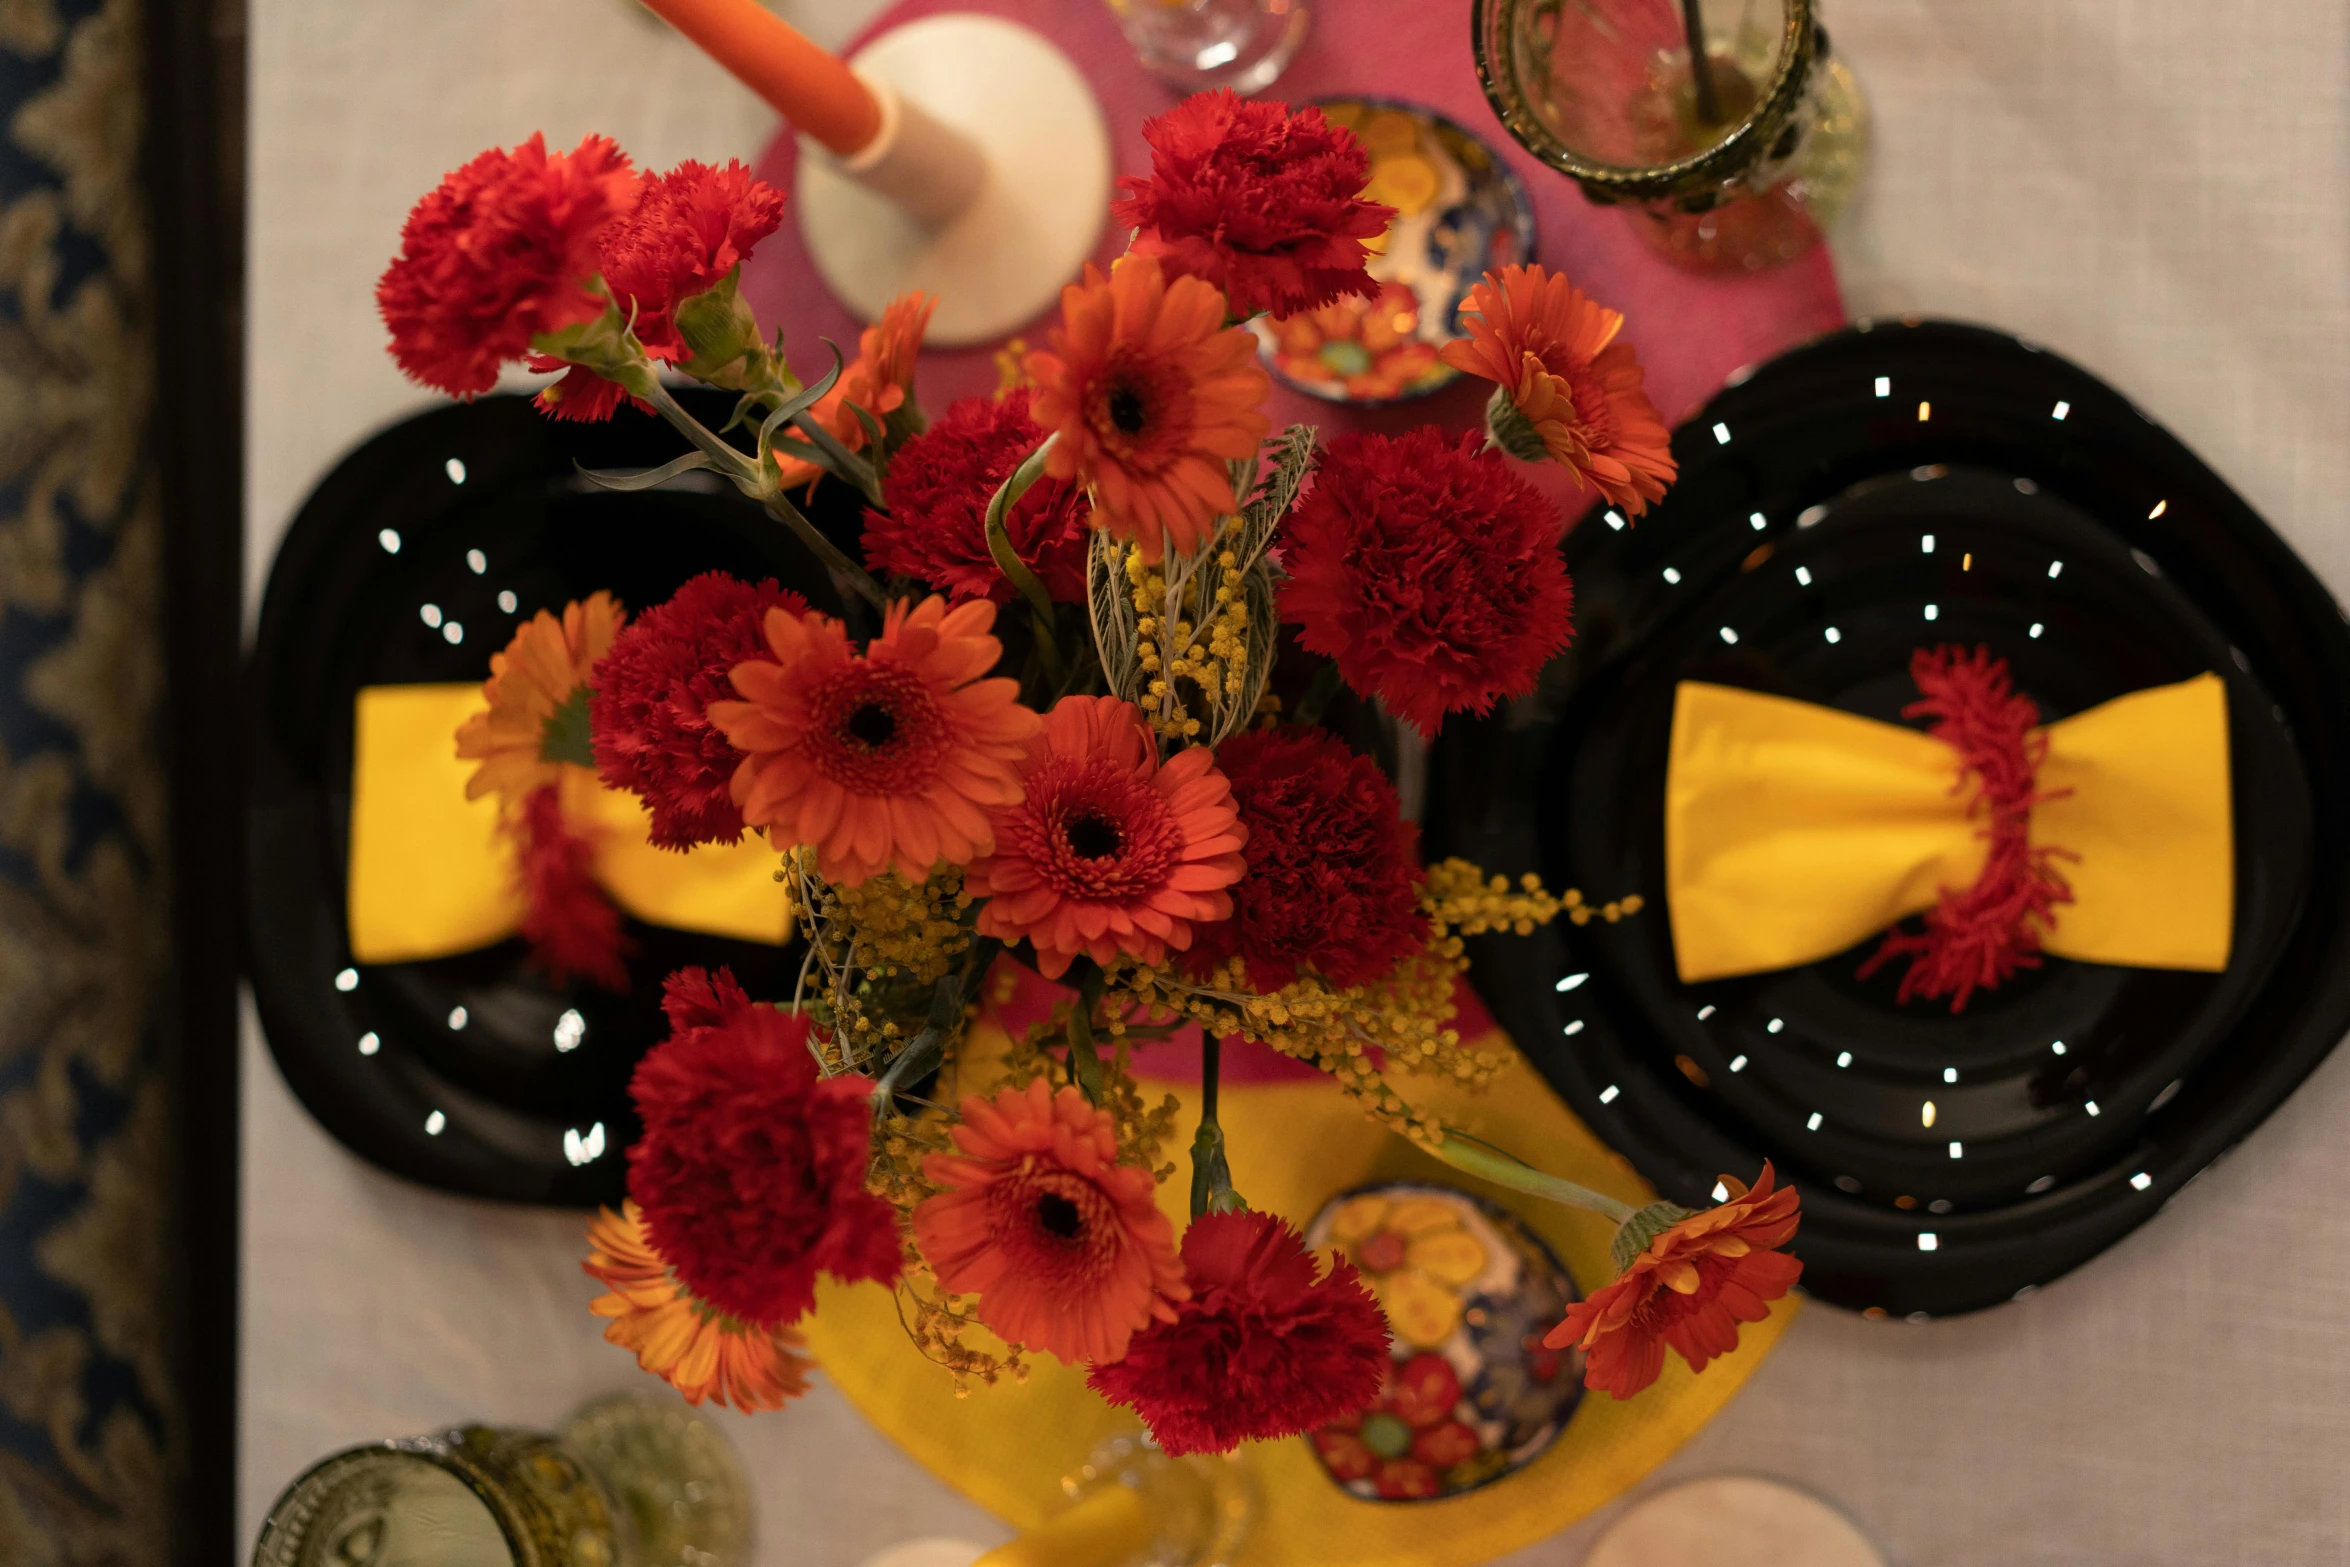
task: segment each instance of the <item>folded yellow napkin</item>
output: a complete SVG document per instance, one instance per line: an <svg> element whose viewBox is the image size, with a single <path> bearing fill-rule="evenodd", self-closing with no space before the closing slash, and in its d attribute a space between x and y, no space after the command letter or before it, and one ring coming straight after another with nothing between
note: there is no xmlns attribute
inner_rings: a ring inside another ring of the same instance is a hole
<svg viewBox="0 0 2350 1567"><path fill-rule="evenodd" d="M480 683L367 687L356 698L346 910L351 951L362 964L413 961L472 950L513 935L523 914L509 839L499 831L499 803L494 794L467 800L464 785L476 764L456 757L453 737L458 726L483 704ZM732 847L705 845L684 853L656 848L647 839L648 814L634 795L601 787L585 770L566 768L562 798L566 819L593 841L595 877L622 910L653 924L781 946L791 936L791 918L773 849L754 832Z"/></svg>
<svg viewBox="0 0 2350 1567"><path fill-rule="evenodd" d="M1785 698L1687 681L1678 687L1666 784L1666 893L1679 977L1688 983L1805 964L1843 951L1974 881L1986 857L1952 747L1919 731ZM2073 891L2042 943L2055 956L2108 964L2219 972L2228 962L2233 927L2233 831L2225 684L2213 674L2129 694L2050 726L2038 785L2049 797L2032 809L2030 841L2070 852L2058 867Z"/></svg>

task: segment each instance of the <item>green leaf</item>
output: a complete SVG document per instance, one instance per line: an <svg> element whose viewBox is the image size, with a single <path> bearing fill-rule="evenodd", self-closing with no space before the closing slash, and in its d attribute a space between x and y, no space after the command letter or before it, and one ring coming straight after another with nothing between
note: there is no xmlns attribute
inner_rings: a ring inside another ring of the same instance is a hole
<svg viewBox="0 0 2350 1567"><path fill-rule="evenodd" d="M590 688L582 684L545 721L541 743L541 760L568 763L590 768L595 767L589 711Z"/></svg>
<svg viewBox="0 0 2350 1567"><path fill-rule="evenodd" d="M832 389L843 371L843 364L838 347L826 340L825 345L833 354L833 367L815 382L780 403L766 418L761 428L759 450L764 453L770 450L779 429L802 412L810 408Z"/></svg>
<svg viewBox="0 0 2350 1567"><path fill-rule="evenodd" d="M1286 516L1316 462L1318 433L1314 426L1298 424L1288 427L1274 445L1273 464L1259 483L1240 513L1242 525L1233 546L1244 569L1254 562L1267 546L1282 519Z"/></svg>
<svg viewBox="0 0 2350 1567"><path fill-rule="evenodd" d="M819 422L803 413L794 417L793 424L821 454L821 466L837 477L853 485L877 505L881 504L878 479L870 464L849 450Z"/></svg>
<svg viewBox="0 0 2350 1567"><path fill-rule="evenodd" d="M885 461L889 448L885 428L872 413L858 403L844 399L842 406L855 416L866 432L868 443L867 449L877 467Z"/></svg>
<svg viewBox="0 0 2350 1567"><path fill-rule="evenodd" d="M636 492L656 488L686 473L710 468L712 464L708 454L696 450L655 468L633 473L614 470L595 470L579 467L580 475L601 489L625 492Z"/></svg>

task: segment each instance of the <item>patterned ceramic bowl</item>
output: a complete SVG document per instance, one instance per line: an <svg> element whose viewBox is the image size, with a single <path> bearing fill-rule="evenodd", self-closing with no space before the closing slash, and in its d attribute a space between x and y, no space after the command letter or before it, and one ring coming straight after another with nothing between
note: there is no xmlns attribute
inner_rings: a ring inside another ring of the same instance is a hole
<svg viewBox="0 0 2350 1567"><path fill-rule="evenodd" d="M1484 271L1530 260L1534 239L1533 209L1523 186L1488 144L1434 111L1383 100L1339 97L1312 100L1328 118L1354 131L1370 155L1372 174L1364 195L1399 211L1367 267L1382 289L1373 299L1347 298L1297 316L1252 321L1267 368L1287 384L1312 396L1344 403L1377 404L1417 397L1447 384L1458 374L1436 357L1441 346L1459 335L1458 308Z"/></svg>
<svg viewBox="0 0 2350 1567"><path fill-rule="evenodd" d="M1517 1471L1538 1456L1560 1434L1582 1395L1582 1352L1545 1349L1541 1340L1577 1298L1573 1281L1546 1245L1512 1214L1459 1191L1415 1183L1391 1183L1343 1194L1325 1207L1307 1232L1310 1246L1334 1246L1356 1266L1386 1313L1395 1336L1387 1385L1370 1410L1314 1433L1314 1446L1326 1470L1348 1491L1367 1500L1419 1501L1459 1494Z"/></svg>

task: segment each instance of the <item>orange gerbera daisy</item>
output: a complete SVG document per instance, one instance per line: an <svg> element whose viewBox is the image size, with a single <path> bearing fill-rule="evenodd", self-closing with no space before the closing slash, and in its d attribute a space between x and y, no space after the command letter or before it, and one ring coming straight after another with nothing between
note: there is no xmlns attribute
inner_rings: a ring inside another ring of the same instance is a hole
<svg viewBox="0 0 2350 1567"><path fill-rule="evenodd" d="M1105 277L1093 266L1063 291L1063 324L1053 332L1050 352L1030 353L1023 363L1037 389L1032 411L1038 423L1059 435L1046 462L1048 473L1083 484L1091 496L1094 524L1140 545L1146 561L1158 562L1167 541L1188 552L1211 536L1215 520L1235 507L1228 462L1254 459L1270 423L1259 408L1271 384L1256 360L1255 340L1245 329L1225 326L1225 298L1214 286L1191 276L1167 280L1154 257L1128 255Z"/></svg>
<svg viewBox="0 0 2350 1567"><path fill-rule="evenodd" d="M991 813L996 849L968 866L966 890L988 899L978 918L979 933L1034 943L1041 973L1058 978L1081 953L1106 966L1122 953L1152 965L1191 945L1193 924L1230 918L1231 888L1247 867L1241 851L1247 840L1229 784L1206 746L1189 747L1162 765L1148 726L1135 706L1114 696L1063 698L1044 721L1045 744L1029 761L1022 794Z"/></svg>
<svg viewBox="0 0 2350 1567"><path fill-rule="evenodd" d="M893 298L878 321L861 331L858 352L831 389L810 410L811 416L852 452L864 450L869 438L865 425L847 405L853 403L882 423L912 400L916 359L929 320L938 302L937 296L914 291ZM792 488L819 478L819 470L807 462L780 458L784 488Z"/></svg>
<svg viewBox="0 0 2350 1567"><path fill-rule="evenodd" d="M1002 651L990 632L996 605L982 598L954 607L935 594L917 605L901 600L888 607L883 630L861 657L851 648L843 623L820 613L769 609L763 627L774 658L735 665L731 683L745 700L710 702L707 717L745 755L729 786L746 824L766 828L775 843L812 846L826 879L856 885L890 868L919 883L939 861L966 862L993 845L987 810L1020 798L1019 764L1042 725L1038 715L1019 704L1016 680L986 677Z"/></svg>
<svg viewBox="0 0 2350 1567"><path fill-rule="evenodd" d="M597 592L584 601L567 604L560 620L543 609L519 628L505 650L491 656L491 675L482 688L487 710L468 719L456 732L457 756L482 763L467 781L467 799L496 791L511 812L537 789L559 781L565 760L547 753L561 750L572 737L563 731L563 718L576 717L578 749L585 752L587 733L584 694L594 666L610 648L627 615L609 593Z"/></svg>
<svg viewBox="0 0 2350 1567"><path fill-rule="evenodd" d="M798 1352L805 1340L790 1326L764 1327L730 1318L694 1298L651 1244L635 1202L626 1200L619 1215L606 1208L590 1226L591 1255L582 1268L612 1291L590 1304L592 1313L610 1319L605 1339L635 1353L641 1368L668 1381L692 1405L710 1397L748 1413L777 1408L806 1390L812 1361Z"/></svg>
<svg viewBox="0 0 2350 1567"><path fill-rule="evenodd" d="M1171 1322L1188 1291L1171 1224L1155 1205L1153 1176L1142 1166L1119 1163L1113 1118L1071 1086L1054 1093L1041 1078L989 1098L967 1097L952 1135L957 1152L928 1155L923 1174L945 1189L918 1205L912 1217L917 1245L944 1289L977 1295L979 1319L1003 1340L1074 1363L1106 1363L1122 1358L1134 1333L1153 1321Z"/></svg>
<svg viewBox="0 0 2350 1567"><path fill-rule="evenodd" d="M1625 317L1596 303L1565 279L1539 266L1512 266L1479 281L1462 309L1468 336L1445 345L1440 356L1456 369L1497 383L1493 424L1504 448L1528 460L1553 459L1629 514L1638 517L1678 473L1667 430L1643 389L1643 373L1631 345L1617 340Z"/></svg>
<svg viewBox="0 0 2350 1567"><path fill-rule="evenodd" d="M1767 1161L1753 1190L1726 1174L1720 1178L1730 1198L1712 1209L1688 1215L1655 1236L1614 1281L1569 1308L1566 1318L1544 1341L1548 1348L1580 1347L1587 1352L1586 1385L1625 1400L1655 1381L1668 1344L1696 1370L1737 1346L1739 1322L1759 1322L1768 1315L1767 1302L1782 1297L1801 1275L1801 1261L1775 1249L1794 1236L1800 1220L1794 1188L1773 1189L1774 1173Z"/></svg>
<svg viewBox="0 0 2350 1567"><path fill-rule="evenodd" d="M536 966L558 985L582 975L615 992L629 986L624 958L633 948L623 933L620 913L592 878L592 845L568 819L561 800L566 767L592 788L594 777L588 717L590 675L625 623L625 614L610 594L598 592L585 601L567 604L560 620L543 609L520 627L505 650L491 657L491 675L482 688L487 708L462 724L456 734L457 756L481 762L466 784L468 799L496 792L502 804L501 826L516 847L515 869L524 905L521 928Z"/></svg>

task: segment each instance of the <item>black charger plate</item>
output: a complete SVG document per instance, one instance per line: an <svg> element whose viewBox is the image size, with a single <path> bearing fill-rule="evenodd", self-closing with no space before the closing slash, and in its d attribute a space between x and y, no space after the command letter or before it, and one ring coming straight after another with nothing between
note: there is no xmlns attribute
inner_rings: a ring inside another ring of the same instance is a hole
<svg viewBox="0 0 2350 1567"><path fill-rule="evenodd" d="M520 940L436 961L355 967L344 917L354 693L367 684L480 681L523 617L605 588L639 611L704 569L777 580L837 614L837 597L814 558L759 506L700 474L636 495L598 491L578 468L648 468L682 454L686 443L661 421L625 410L606 425L559 425L513 397L436 408L380 434L347 457L303 504L271 571L248 681L248 964L261 1021L278 1064L300 1101L340 1141L382 1167L433 1186L478 1196L569 1205L619 1202L626 1149L639 1131L625 1089L637 1058L667 1031L658 1010L661 978L676 966L728 964L756 994L789 990L797 951L626 922L636 950L627 994L550 986L527 968ZM830 482L817 492L828 527L855 529L854 494ZM680 398L713 428L730 414L732 399L692 389Z"/></svg>
<svg viewBox="0 0 2350 1567"><path fill-rule="evenodd" d="M2175 438L2082 369L1998 333L1944 322L1852 327L1772 362L1718 396L1674 438L1682 476L1665 504L1629 529L1596 508L1565 545L1578 590L1578 638L1531 697L1482 722L1448 724L1435 755L1431 843L1598 897L1649 895L1638 919L1481 943L1472 975L1498 1018L1577 1113L1673 1201L1704 1206L1721 1170L1750 1176L1766 1157L1804 1192L1805 1287L1834 1303L1909 1316L1990 1306L2066 1271L2113 1243L2261 1122L2350 1028L2350 832L2329 804L2350 795L2350 634L2329 594L2270 527ZM1900 722L1912 649L1941 641L1991 646L2052 721L2130 691L2213 671L2228 682L2237 838L2236 926L2230 968L2216 976L2051 961L1953 1017L1943 1003L1894 1004L1894 973L1855 977L1873 943L1800 969L1693 985L1678 982L1663 899L1663 781L1675 685L1684 678L1739 685Z"/></svg>

